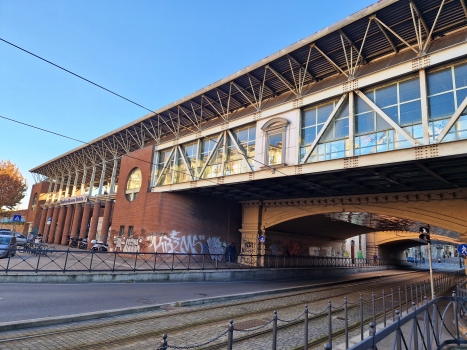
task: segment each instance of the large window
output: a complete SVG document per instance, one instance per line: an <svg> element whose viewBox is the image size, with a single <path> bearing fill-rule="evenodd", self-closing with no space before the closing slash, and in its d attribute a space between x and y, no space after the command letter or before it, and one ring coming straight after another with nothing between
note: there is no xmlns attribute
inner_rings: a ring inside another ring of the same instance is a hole
<svg viewBox="0 0 467 350"><path fill-rule="evenodd" d="M287 126L289 123L286 119L280 118L273 118L265 123L262 128L265 134L265 164L268 166L277 165L275 166L286 165L286 160L285 158L286 154L286 136Z"/></svg>
<svg viewBox="0 0 467 350"><path fill-rule="evenodd" d="M432 143L447 123L449 119L467 96L467 63L464 63L432 71L427 74L428 86L427 88L428 98L430 141ZM443 141L449 141L467 138L467 112L464 110L460 117L446 136Z"/></svg>
<svg viewBox="0 0 467 350"><path fill-rule="evenodd" d="M31 207L32 211L34 211L37 205L38 198L38 194L36 193L33 198L33 202Z"/></svg>
<svg viewBox="0 0 467 350"><path fill-rule="evenodd" d="M346 101L340 108L329 125L319 142L306 162L313 162L345 157L348 156L349 145L348 138L349 133L348 104ZM323 127L339 101L334 101L328 103L305 109L302 114L301 126L301 136L300 141L301 145L300 154L300 162L309 151Z"/></svg>
<svg viewBox="0 0 467 350"><path fill-rule="evenodd" d="M173 149L168 149L160 151L156 158L157 160L155 179L157 186L191 181L190 169L194 179L203 178L212 178L221 176L237 174L250 171L250 167L254 168L253 160L255 153L256 125L250 125L228 131L189 143L174 147ZM244 154L247 158L245 161Z"/></svg>
<svg viewBox="0 0 467 350"><path fill-rule="evenodd" d="M402 127L415 139L423 139L420 91L419 77L412 77L401 81L365 91L365 95L380 108L385 114ZM362 99L356 95L355 112L355 155L361 155L398 149L412 147L410 143L398 133Z"/></svg>
<svg viewBox="0 0 467 350"><path fill-rule="evenodd" d="M133 169L129 176L127 183L125 194L126 198L130 201L133 201L136 197L138 193L140 190L142 182L142 174L140 169L138 168L134 168L136 169Z"/></svg>

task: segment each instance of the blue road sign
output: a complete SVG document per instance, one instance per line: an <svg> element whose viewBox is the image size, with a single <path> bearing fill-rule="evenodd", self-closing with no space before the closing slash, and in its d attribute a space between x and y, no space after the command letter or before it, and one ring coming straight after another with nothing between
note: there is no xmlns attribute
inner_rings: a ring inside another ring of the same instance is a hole
<svg viewBox="0 0 467 350"><path fill-rule="evenodd" d="M13 220L13 222L21 222L21 217L23 216L19 215L14 215Z"/></svg>
<svg viewBox="0 0 467 350"><path fill-rule="evenodd" d="M467 255L467 244L460 244L458 247L458 252L462 255Z"/></svg>
<svg viewBox="0 0 467 350"><path fill-rule="evenodd" d="M260 236L259 238L259 242L261 243L265 243L265 237L264 236Z"/></svg>
<svg viewBox="0 0 467 350"><path fill-rule="evenodd" d="M52 220L52 218L50 217L46 219L48 220L46 221L51 222Z"/></svg>

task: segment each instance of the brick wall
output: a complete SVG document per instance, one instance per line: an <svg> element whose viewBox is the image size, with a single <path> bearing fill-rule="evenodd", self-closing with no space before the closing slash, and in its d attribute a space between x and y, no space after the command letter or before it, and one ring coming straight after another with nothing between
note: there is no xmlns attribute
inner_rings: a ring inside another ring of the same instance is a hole
<svg viewBox="0 0 467 350"><path fill-rule="evenodd" d="M211 197L191 193L179 192L150 193L151 163L153 152L153 147L148 147L129 154L132 158L124 156L121 163L119 179L119 188L112 217L111 237L108 241L113 249L128 251L137 250L152 252L157 248L157 252L195 252L212 251L235 241L238 250L240 246L241 206L238 202L229 201L221 198ZM140 168L143 178L141 190L133 201L127 201L124 191L129 174L136 167ZM124 238L123 242L117 237L121 226L125 226L125 236L127 236L129 226L133 226L133 239Z"/></svg>
<svg viewBox="0 0 467 350"><path fill-rule="evenodd" d="M42 182L32 186L31 190L31 194L27 209L24 214L26 218L25 224L23 229L23 233L30 232L34 230L34 228L39 228L40 219L42 211L42 206L45 202L49 184L48 182ZM38 195L38 200L34 211L32 208L33 200L36 194ZM32 228L30 224L29 226L27 223L32 223Z"/></svg>

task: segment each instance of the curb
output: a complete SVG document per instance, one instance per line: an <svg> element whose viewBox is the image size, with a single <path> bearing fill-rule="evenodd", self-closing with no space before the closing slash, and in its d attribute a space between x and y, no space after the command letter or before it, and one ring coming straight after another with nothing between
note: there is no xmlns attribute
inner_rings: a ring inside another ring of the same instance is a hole
<svg viewBox="0 0 467 350"><path fill-rule="evenodd" d="M36 319L29 320L0 323L0 332L47 326L75 322L93 320L103 318L119 316L160 310L162 306L167 305L169 303L138 307L133 307L102 311L71 315ZM299 291L309 289L315 289L323 287L332 286L343 284L350 282L357 282L395 276L396 275L402 275L420 272L421 271L412 271L408 272L374 276L342 281L325 283L314 284L303 286L285 288L255 292L240 294L229 295L198 299L189 300L180 302L181 307L204 305L218 302L222 302L240 300L262 296L273 295L288 292Z"/></svg>

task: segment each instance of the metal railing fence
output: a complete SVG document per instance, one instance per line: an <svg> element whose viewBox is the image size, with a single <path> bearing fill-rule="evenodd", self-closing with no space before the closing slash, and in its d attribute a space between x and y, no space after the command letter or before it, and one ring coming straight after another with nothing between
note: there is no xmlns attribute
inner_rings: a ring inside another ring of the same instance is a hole
<svg viewBox="0 0 467 350"><path fill-rule="evenodd" d="M405 260L383 259L358 259L333 257L305 256L249 255L242 254L235 256L220 254L162 253L122 252L104 252L81 250L58 250L50 246L41 246L34 249L26 249L6 250L6 259L0 259L0 273L17 272L90 272L144 272L192 270L218 270L239 269L286 268L333 267L341 268L354 267L401 266L407 265Z"/></svg>
<svg viewBox="0 0 467 350"><path fill-rule="evenodd" d="M230 320L226 330L215 337L198 344L192 344L181 341L177 342L177 338L164 335L158 350L181 349L233 349L235 343L240 343L242 348L248 347L246 343L255 336L263 336L267 334L270 338L268 344L263 341L264 349L278 350L278 333L290 327L298 327L296 335L302 333L303 345L292 349L311 349L323 344L326 350L331 350L336 343L335 338L339 338L340 343L347 349L357 350L378 349L378 343L388 341L387 337L395 333L395 342L379 347L383 349L428 350L438 349L447 344L467 343L464 339L467 334L459 334L459 326L461 322L460 310L467 311L467 297L454 296L450 297L436 297L432 300L428 301L431 296L431 286L427 280L393 290L389 293L382 292L378 297L373 291L371 299L364 300L361 293L359 301L349 302L346 297L341 305L333 305L330 300L323 311L318 313L311 312L306 304L303 312L294 318L287 320L282 319L276 310L271 319L265 320L263 325L247 328L236 328L234 320ZM440 295L451 290L460 281L465 285L463 272L459 271L437 276L434 280L435 292ZM311 330L319 323L327 326L327 338L309 339ZM450 314L446 312L451 304L455 306L455 333L449 323ZM359 343L350 348L350 331L358 331ZM404 325L414 321L410 335L406 335ZM368 336L364 330L364 325L369 323ZM448 304L442 312L440 308L446 300ZM420 315L424 317L422 325L417 318ZM467 289L461 293L467 294Z"/></svg>

